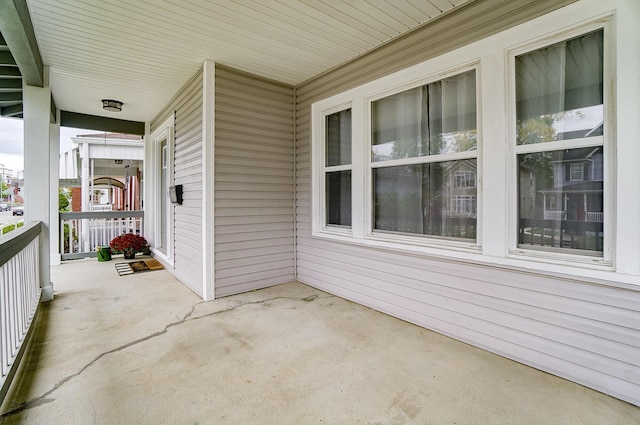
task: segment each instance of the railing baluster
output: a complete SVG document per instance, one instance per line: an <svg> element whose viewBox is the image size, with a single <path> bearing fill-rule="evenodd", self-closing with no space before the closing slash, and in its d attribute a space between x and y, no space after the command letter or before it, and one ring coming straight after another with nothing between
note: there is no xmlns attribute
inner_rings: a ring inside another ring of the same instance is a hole
<svg viewBox="0 0 640 425"><path fill-rule="evenodd" d="M28 333L39 304L41 291L40 287L38 267L39 263L38 258L39 235L42 227L40 222L24 226L11 236L10 242L0 248L0 404L6 394L12 377L18 366L18 362L24 349Z"/></svg>
<svg viewBox="0 0 640 425"><path fill-rule="evenodd" d="M64 231L64 224L69 223L69 237L68 241L69 249L65 250L61 243L61 252L62 260L95 256L97 256L97 247L108 245L113 238L122 234L130 232L143 236L143 225L144 215L143 211L93 211L89 212L63 212L58 216L62 235ZM75 244L73 240L74 234L78 238Z"/></svg>

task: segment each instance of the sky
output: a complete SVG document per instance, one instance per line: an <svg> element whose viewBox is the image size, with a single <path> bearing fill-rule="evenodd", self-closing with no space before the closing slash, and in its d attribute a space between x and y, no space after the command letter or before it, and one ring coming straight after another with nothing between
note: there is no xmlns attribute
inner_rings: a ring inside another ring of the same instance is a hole
<svg viewBox="0 0 640 425"><path fill-rule="evenodd" d="M13 170L14 175L18 171L24 170L23 152L24 154L23 135L23 120L0 117L0 164L9 169ZM61 127L60 132L60 153L66 152L73 148L73 144L70 138L80 134L85 134L95 132L91 130Z"/></svg>

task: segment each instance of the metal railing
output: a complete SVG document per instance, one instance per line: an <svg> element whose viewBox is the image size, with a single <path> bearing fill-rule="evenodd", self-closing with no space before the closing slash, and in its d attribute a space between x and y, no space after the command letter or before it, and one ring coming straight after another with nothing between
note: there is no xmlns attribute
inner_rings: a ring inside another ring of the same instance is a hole
<svg viewBox="0 0 640 425"><path fill-rule="evenodd" d="M92 212L72 212L60 213L60 252L62 260L97 256L97 248L101 246L107 246L114 237L127 233L133 233L143 236L144 220L144 211L94 211Z"/></svg>
<svg viewBox="0 0 640 425"><path fill-rule="evenodd" d="M0 404L2 403L17 369L28 340L34 319L37 313L41 295L39 261L39 236L42 230L41 222L34 222L15 230L0 238Z"/></svg>

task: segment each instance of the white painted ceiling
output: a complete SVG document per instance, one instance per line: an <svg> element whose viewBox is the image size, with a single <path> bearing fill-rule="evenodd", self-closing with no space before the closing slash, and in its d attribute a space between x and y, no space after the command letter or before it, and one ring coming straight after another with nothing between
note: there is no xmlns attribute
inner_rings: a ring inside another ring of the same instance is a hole
<svg viewBox="0 0 640 425"><path fill-rule="evenodd" d="M132 0L27 0L44 64L50 67L50 82L57 107L67 111L139 121L149 121L199 69L205 59L282 82L295 85L348 61L461 5L475 0ZM103 112L100 100L104 98L124 101L123 113Z"/></svg>

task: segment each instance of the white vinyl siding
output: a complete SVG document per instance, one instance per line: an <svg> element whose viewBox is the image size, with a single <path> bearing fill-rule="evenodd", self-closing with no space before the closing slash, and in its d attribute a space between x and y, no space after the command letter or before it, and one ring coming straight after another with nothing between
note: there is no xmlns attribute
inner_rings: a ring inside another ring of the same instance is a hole
<svg viewBox="0 0 640 425"><path fill-rule="evenodd" d="M477 191L482 194L484 207L501 213L486 216L481 224L486 238L479 237L480 253L433 250L398 249L397 245L354 244L338 237L331 239L312 237L311 184L311 104L480 40L486 48L497 38L502 43L516 43L518 39L549 37L549 33L560 33L567 27L615 13L616 17L611 23L619 39L615 41L628 48L617 52L619 84L616 101L618 114L627 114L616 122L618 148L630 155L618 154L617 169L618 175L635 175L631 161L638 162L634 136L640 133L637 118L637 99L640 93L636 78L640 65L627 57L634 44L630 40L639 36L634 19L640 11L637 3L630 1L605 1L585 0L563 8L569 2L539 1L493 1L474 3L396 41L296 88L296 173L297 279L302 282L532 366L578 382L636 404L640 404L640 292L638 285L639 228L621 205L630 207L627 211L638 211L640 191L630 183L617 179L619 217L626 217L626 224L617 223L616 246L626 239L627 250L618 249L616 269L595 267L586 261L571 267L549 261L541 263L536 257L522 258L510 256L509 245L515 245L510 219L514 217L516 192L507 180L507 176L515 177L516 169L505 169L512 159L507 136L507 75L506 58L504 49L487 57L488 66L480 60L481 120L499 125L483 126L483 146L478 159L495 167L484 167ZM472 54L468 52L463 56L453 56L457 63L465 63ZM557 8L554 12L537 20L533 18ZM480 55L481 49L472 49L474 55ZM512 28L526 20L532 20L519 27Z"/></svg>
<svg viewBox="0 0 640 425"><path fill-rule="evenodd" d="M152 130L166 120L167 116L175 111L174 172L174 184L183 184L183 204L174 206L173 239L174 267L171 271L174 275L197 294L202 295L202 272L203 268L202 243L202 190L203 186L202 163L202 71L199 71L180 91L158 117L153 121L151 126Z"/></svg>
<svg viewBox="0 0 640 425"><path fill-rule="evenodd" d="M216 70L215 131L215 296L218 297L261 288L294 280L293 167L293 88L218 66Z"/></svg>

